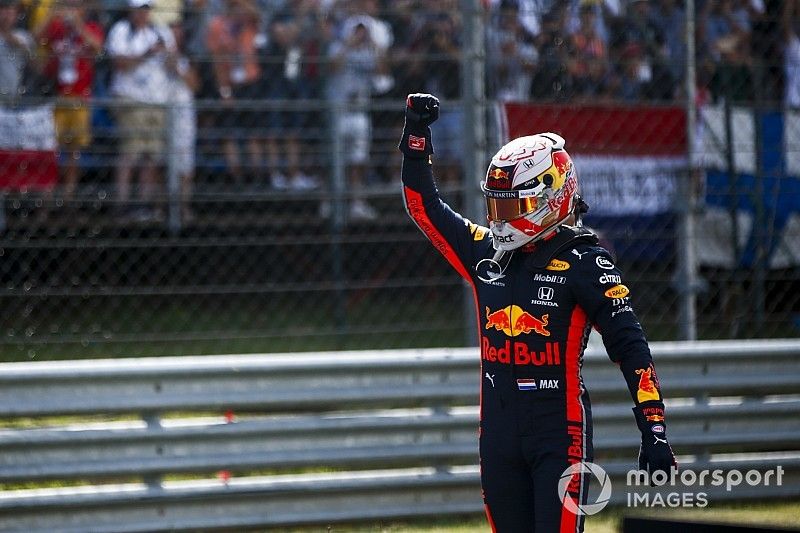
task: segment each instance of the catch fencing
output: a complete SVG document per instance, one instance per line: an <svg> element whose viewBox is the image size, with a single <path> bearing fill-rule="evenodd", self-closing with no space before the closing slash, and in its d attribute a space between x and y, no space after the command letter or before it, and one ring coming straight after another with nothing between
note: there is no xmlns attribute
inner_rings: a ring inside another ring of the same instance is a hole
<svg viewBox="0 0 800 533"><path fill-rule="evenodd" d="M148 531L313 525L480 513L482 509L477 462L478 355L473 348L190 357L0 364L0 415L6 428L0 432L0 531ZM781 485L695 488L708 493L708 500L800 497L800 397L800 344L793 340L752 342L653 343L652 350L668 402L668 434L683 469L784 469ZM612 504L626 504L625 472L634 467L640 438L630 408L630 397L618 370L596 345L587 350L583 375L593 400L595 461L613 477Z"/></svg>
<svg viewBox="0 0 800 533"><path fill-rule="evenodd" d="M651 339L797 337L800 221L796 60L795 3L766 2L726 14L726 3L703 2L687 12L681 3L563 2L396 1L270 2L255 0L210 0L202 10L192 3L157 2L151 11L122 9L119 2L85 5L58 1L20 3L13 25L29 54L0 54L21 76L3 80L0 92L0 350L7 361L96 357L463 346L475 343L472 303L461 284L406 217L399 197L400 139L405 95L417 91L435 92L442 100L442 117L434 126L435 168L443 198L474 221L485 220L478 184L493 152L507 139L545 126L566 136L590 210L585 220L616 253L637 312ZM136 16L147 16L157 31L149 48L125 50L117 36ZM129 98L124 57L139 57L153 85L146 97ZM65 29L69 24L89 27L103 42L93 48ZM89 91L74 95L76 73Z"/></svg>

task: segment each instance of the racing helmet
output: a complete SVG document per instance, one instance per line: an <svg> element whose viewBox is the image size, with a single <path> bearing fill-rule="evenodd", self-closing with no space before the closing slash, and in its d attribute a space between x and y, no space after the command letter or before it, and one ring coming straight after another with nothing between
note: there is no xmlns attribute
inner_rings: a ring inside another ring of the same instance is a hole
<svg viewBox="0 0 800 533"><path fill-rule="evenodd" d="M481 182L481 189L486 199L488 223L493 236L495 249L509 251L542 239L552 234L573 212L577 196L577 175L572 160L564 148L565 142L561 136L550 132L516 138L504 146L494 155L488 168L485 180Z"/></svg>

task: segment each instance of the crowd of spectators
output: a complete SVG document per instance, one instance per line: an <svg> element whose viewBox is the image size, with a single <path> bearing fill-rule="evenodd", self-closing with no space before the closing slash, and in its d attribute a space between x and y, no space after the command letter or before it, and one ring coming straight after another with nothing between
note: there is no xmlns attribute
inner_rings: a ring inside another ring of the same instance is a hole
<svg viewBox="0 0 800 533"><path fill-rule="evenodd" d="M586 0L562 2L542 0L499 0L496 5L489 31L489 59L487 63L494 96L501 100L548 99L576 101L673 101L685 96L686 42L686 16L684 3L677 0ZM781 2L766 0L696 0L696 60L699 95L706 100L753 101L758 95L763 101L776 102L781 100L782 90L796 91L787 74L785 85L781 73L785 49L790 49L798 18L796 0ZM795 61L787 51L786 60L787 71ZM761 85L754 83L756 78L762 79Z"/></svg>
<svg viewBox="0 0 800 533"><path fill-rule="evenodd" d="M115 177L117 199L126 210L135 176L140 203L150 204L163 181L163 168L168 147L182 182L183 197L189 199L197 155L218 155L228 184L261 183L276 189L307 190L326 184L332 147L345 167L348 186L356 191L371 180L388 179L397 162L394 150L376 148L376 138L396 139L401 117L397 110L377 102L396 102L409 92L432 92L449 101L461 98L464 19L459 0L101 0L100 4L74 0L0 0L0 98L14 100L25 95L57 96L54 117L62 164L64 196L72 196L80 170L81 155L92 142L92 94L114 99L112 114L118 137ZM685 4L678 0L483 0L487 52L486 79L490 99L513 100L600 102L677 101L685 95ZM800 0L696 0L698 97L702 101L779 101L800 106ZM462 158L463 111L448 105L435 127L438 168L445 182L458 180ZM376 213L364 200L354 200L350 206L352 218L372 218ZM329 127L337 141L330 147ZM186 202L184 217L192 218Z"/></svg>

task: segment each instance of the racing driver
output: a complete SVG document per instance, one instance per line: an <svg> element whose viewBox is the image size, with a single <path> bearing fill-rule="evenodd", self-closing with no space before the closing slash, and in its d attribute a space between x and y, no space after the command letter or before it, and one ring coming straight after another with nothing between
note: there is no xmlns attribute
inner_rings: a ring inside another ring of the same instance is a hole
<svg viewBox="0 0 800 533"><path fill-rule="evenodd" d="M593 461L590 399L581 379L582 358L592 326L600 332L609 357L618 364L634 401L633 414L642 436L638 461L640 470L669 472L677 464L666 438L663 400L647 342L629 301L629 292L609 252L598 246L598 237L580 225L580 215L588 209L578 195L577 174L562 138L550 132L514 139L493 156L481 188L486 200L488 228L463 218L440 199L432 174L432 140L429 126L439 117L439 100L429 94L412 94L407 97L404 129L399 148L404 155L402 170L403 195L407 211L424 234L473 289L478 313L481 361L480 439L481 480L486 514L493 531L550 533L583 532L583 516L576 506L584 504L588 487L587 469L580 469L570 478L563 495L557 491L560 478L570 465Z"/></svg>

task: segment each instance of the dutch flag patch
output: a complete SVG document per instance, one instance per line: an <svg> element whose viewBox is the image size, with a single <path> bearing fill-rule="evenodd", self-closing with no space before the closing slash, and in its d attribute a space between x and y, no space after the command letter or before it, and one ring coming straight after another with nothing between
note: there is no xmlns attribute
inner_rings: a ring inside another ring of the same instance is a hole
<svg viewBox="0 0 800 533"><path fill-rule="evenodd" d="M535 379L517 379L517 386L520 391L537 390L537 387Z"/></svg>

